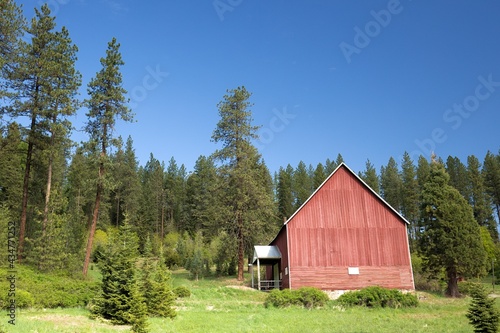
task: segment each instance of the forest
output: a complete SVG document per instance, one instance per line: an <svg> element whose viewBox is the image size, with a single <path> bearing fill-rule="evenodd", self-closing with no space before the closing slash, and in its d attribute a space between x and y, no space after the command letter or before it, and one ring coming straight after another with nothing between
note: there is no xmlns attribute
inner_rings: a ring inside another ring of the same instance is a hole
<svg viewBox="0 0 500 333"><path fill-rule="evenodd" d="M9 222L15 224L16 264L27 265L41 272L62 272L71 276L86 276L93 263L103 261L111 246L122 241L123 234L135 245L136 257L151 253L162 259L169 269L185 267L195 280L207 275L235 275L243 281L247 260L253 253L253 245L266 244L272 240L283 223L343 161L341 153L324 152L333 156L316 165L300 162L296 165L286 165L271 173L253 143L259 127L252 123L251 93L243 87L229 87L217 107L220 119L209 140L214 141L214 152L209 156L200 156L193 167L178 164L174 157L167 161L160 161L152 154L143 166L137 160L132 137L123 138L113 130L118 121L133 121L133 111L129 107L120 70L123 64L119 42L114 38L103 49L101 65L87 87L87 99L78 99L82 78L76 66L78 47L72 41L68 29L58 27L47 5L36 9L35 17L28 21L14 1L2 0L0 30L0 244L7 244ZM456 278L486 275L500 259L498 223L500 217L500 153L489 152L484 156L469 155L466 161L453 156L411 159L409 153L403 152L403 160L392 159L378 168L367 159L365 169L358 174L370 187L407 219L412 258L422 264L422 280L436 278L447 282L447 295L457 296ZM87 141L75 143L71 138L75 129L71 123L72 115L85 110ZM5 266L12 261L6 248L0 251L0 264Z"/></svg>

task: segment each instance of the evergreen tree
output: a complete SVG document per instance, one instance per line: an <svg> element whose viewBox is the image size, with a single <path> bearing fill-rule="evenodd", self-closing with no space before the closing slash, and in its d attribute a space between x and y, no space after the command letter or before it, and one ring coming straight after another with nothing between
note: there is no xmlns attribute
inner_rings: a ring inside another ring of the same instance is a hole
<svg viewBox="0 0 500 333"><path fill-rule="evenodd" d="M46 89L49 89L50 101L48 104L48 109L44 112L43 116L46 121L49 138L48 149L46 149L48 163L42 230L42 236L49 222L49 207L53 185L53 176L56 166L56 161L64 158L70 143L68 136L71 129L71 124L68 120L68 117L74 115L78 106L78 102L76 99L77 90L81 83L81 75L75 68L77 47L73 45L66 28L64 26L61 31L55 33L54 48L53 58L50 63L52 70L52 74L58 78ZM59 190L63 184L59 182Z"/></svg>
<svg viewBox="0 0 500 333"><path fill-rule="evenodd" d="M31 38L31 42L19 41L19 54L15 66L7 72L6 89L12 93L13 104L7 107L11 117L25 117L29 119L27 142L28 142L24 166L24 178L22 187L21 214L19 227L18 258L19 262L23 259L28 216L28 204L30 191L30 180L32 172L34 149L42 144L47 126L43 120L44 114L54 101L52 93L52 87L57 84L59 73L53 72L54 62L58 51L56 46L58 38L54 31L56 18L51 16L49 7L45 4L39 9L35 8L35 15L26 31ZM39 176L33 179L40 180Z"/></svg>
<svg viewBox="0 0 500 333"><path fill-rule="evenodd" d="M341 154L339 153L337 156L336 160L335 161L336 167L337 167L342 163L344 163L344 160Z"/></svg>
<svg viewBox="0 0 500 333"><path fill-rule="evenodd" d="M455 188L449 185L449 176L441 163L433 161L430 167L430 174L427 182L424 186L421 200L423 209L425 230L420 240L420 251L424 259L424 267L430 271L436 273L442 270L446 271L447 286L446 295L453 297L459 297L457 281L460 276L467 277L476 275L483 271L485 262L485 252L481 241L479 225L475 222L471 207Z"/></svg>
<svg viewBox="0 0 500 333"><path fill-rule="evenodd" d="M135 260L137 257L138 250L137 235L131 231L130 225L126 222L120 229L115 239L111 239L98 264L102 275L102 282L101 291L99 295L95 297L91 303L91 316L95 318L100 317L109 320L114 324L132 324L132 330L135 332L147 332L147 308L141 295L138 286L136 278Z"/></svg>
<svg viewBox="0 0 500 333"><path fill-rule="evenodd" d="M277 194L278 208L278 215L282 222L289 218L293 214L295 210L294 206L293 185L293 173L294 171L292 166L289 163L286 168L287 169L280 168L278 174Z"/></svg>
<svg viewBox="0 0 500 333"><path fill-rule="evenodd" d="M248 241L254 233L259 233L269 222L273 204L272 198L259 180L262 175L260 166L262 160L255 147L251 144L251 140L256 139L258 127L252 125L251 104L248 100L251 95L243 86L229 91L218 105L220 119L212 136L213 141L223 146L214 153L215 158L223 163L220 169L221 176L226 185L225 205L232 212L227 218L226 231L235 236L237 243L238 281L243 280L245 250Z"/></svg>
<svg viewBox="0 0 500 333"><path fill-rule="evenodd" d="M366 162L365 172L361 173L360 172L360 176L365 182L369 187L377 193L380 193L379 180L379 178L376 172L374 165L370 162L369 158Z"/></svg>
<svg viewBox="0 0 500 333"><path fill-rule="evenodd" d="M186 188L185 184L186 178L186 171L184 165L178 166L174 158L172 157L168 164L165 176L165 183L164 187L166 192L166 218L170 226L180 231L183 231L187 229L185 222L186 219L184 203L186 198Z"/></svg>
<svg viewBox="0 0 500 333"><path fill-rule="evenodd" d="M142 244L144 241L144 237L150 233L156 233L162 240L165 233L166 209L166 191L164 186L165 178L165 167L163 163L158 160L150 153L150 157L145 166L141 171L141 183L142 191L141 202L139 210L139 232Z"/></svg>
<svg viewBox="0 0 500 333"><path fill-rule="evenodd" d="M416 169L410 156L406 151L403 156L401 175L402 186L401 189L401 213L410 223L409 231L410 237L410 245L412 250L416 250L416 243L420 236L420 215L419 200L420 194L418 184L416 177Z"/></svg>
<svg viewBox="0 0 500 333"><path fill-rule="evenodd" d="M200 156L195 163L193 173L188 176L186 183L186 206L189 223L188 231L192 236L202 229L208 241L217 236L221 228L220 224L223 216L219 203L220 201L219 195L223 195L219 189L221 185L219 181L216 168L212 159L204 156Z"/></svg>
<svg viewBox="0 0 500 333"><path fill-rule="evenodd" d="M397 163L394 158L391 157L386 167L381 167L380 182L380 189L382 196L395 210L400 211L401 209L401 201L402 181L399 172Z"/></svg>
<svg viewBox="0 0 500 333"><path fill-rule="evenodd" d="M19 171L23 169L23 155L25 155L26 149L26 144L22 142L22 138L18 124L14 122L9 125L6 135L2 140L0 146L0 206L2 205L9 210L10 217L11 219L18 218L20 211L19 201L21 203L22 194L23 174Z"/></svg>
<svg viewBox="0 0 500 333"><path fill-rule="evenodd" d="M302 161L300 161L295 170L293 174L293 189L295 200L295 210L297 209L308 199L312 192L312 180L309 175L307 169L306 164Z"/></svg>
<svg viewBox="0 0 500 333"><path fill-rule="evenodd" d="M325 172L325 169L321 163L318 163L318 164L314 171L313 176L313 191L317 189L324 181L326 179L327 175Z"/></svg>
<svg viewBox="0 0 500 333"><path fill-rule="evenodd" d="M470 203L473 208L474 216L479 225L486 227L492 237L495 241L499 240L497 225L497 223L493 216L493 213L489 198L486 189L485 182L480 170L481 166L479 160L473 155L468 157L467 162L467 167L468 191L470 194Z"/></svg>
<svg viewBox="0 0 500 333"><path fill-rule="evenodd" d="M152 256L152 248L150 238L147 237L144 249L144 255L145 257L142 266L141 286L140 290L146 305L148 314L152 316L174 318L176 315L175 309L173 308L176 298L172 290L171 274L164 264L161 260L156 260Z"/></svg>
<svg viewBox="0 0 500 333"><path fill-rule="evenodd" d="M487 293L484 287L480 285L476 285L473 289L471 293L472 300L469 306L466 316L469 320L469 322L474 328L474 332L479 333L494 333L498 332L499 318L500 314L495 305L495 299L488 297Z"/></svg>
<svg viewBox="0 0 500 333"><path fill-rule="evenodd" d="M336 169L337 165L338 164L334 161L329 160L331 159L327 159L325 163L325 175L328 176Z"/></svg>
<svg viewBox="0 0 500 333"><path fill-rule="evenodd" d="M467 175L467 170L466 166L462 163L458 157L454 157L448 156L446 163L446 170L450 177L450 185L456 188L464 198L469 201L470 196Z"/></svg>
<svg viewBox="0 0 500 333"><path fill-rule="evenodd" d="M492 203L495 208L497 215L497 217L500 221L500 155L495 155L488 151L485 157L483 165L483 173L485 180L486 190L491 199Z"/></svg>
<svg viewBox="0 0 500 333"><path fill-rule="evenodd" d="M19 54L20 40L25 30L25 21L21 7L17 5L15 1L9 0L0 0L0 17L2 18L0 21L0 101L5 97L12 97L14 92L8 90L8 84L4 81L9 79L10 75L16 68L20 59L18 58ZM0 120L2 115L1 108L0 110Z"/></svg>
<svg viewBox="0 0 500 333"><path fill-rule="evenodd" d="M420 192L422 191L424 186L427 182L430 175L430 165L426 158L424 156L420 155L417 164L417 168L416 172L417 176L417 181L419 186Z"/></svg>
<svg viewBox="0 0 500 333"><path fill-rule="evenodd" d="M105 166L108 162L107 150L112 143L112 131L116 122L116 118L120 118L125 121L132 121L132 116L131 111L127 108L125 98L126 90L122 88L122 76L119 68L124 64L119 51L120 44L114 38L108 44L108 48L106 52L106 57L101 59L102 68L91 81L88 86L88 93L90 97L86 102L89 110L87 114L89 120L87 124L86 129L90 136L90 144L91 150L100 152L99 158L98 179L94 206L93 210L92 223L90 228L83 268L83 275L87 274L92 249L92 245L100 209L101 199L104 189Z"/></svg>

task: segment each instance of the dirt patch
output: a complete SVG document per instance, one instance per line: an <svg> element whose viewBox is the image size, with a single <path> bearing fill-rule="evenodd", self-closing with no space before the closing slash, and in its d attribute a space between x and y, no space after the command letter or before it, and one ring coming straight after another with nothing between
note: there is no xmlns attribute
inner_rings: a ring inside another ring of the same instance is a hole
<svg viewBox="0 0 500 333"><path fill-rule="evenodd" d="M256 289L246 286L240 285L229 285L225 287L230 288L242 290L249 290L256 291Z"/></svg>
<svg viewBox="0 0 500 333"><path fill-rule="evenodd" d="M53 323L57 328L62 327L68 328L69 327L105 327L113 329L117 331L129 331L131 326L123 325L117 326L106 323L101 322L92 320L87 317L80 315L51 314L47 314L43 315L30 316L29 318L39 321L43 321Z"/></svg>

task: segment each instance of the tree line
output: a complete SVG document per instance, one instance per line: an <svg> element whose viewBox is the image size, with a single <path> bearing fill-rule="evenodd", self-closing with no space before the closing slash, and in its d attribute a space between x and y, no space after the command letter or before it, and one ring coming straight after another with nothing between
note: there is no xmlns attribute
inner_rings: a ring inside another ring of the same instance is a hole
<svg viewBox="0 0 500 333"><path fill-rule="evenodd" d="M246 258L252 257L254 244L266 244L274 237L281 226L343 160L341 154L315 166L300 162L295 166L289 165L271 173L254 144L258 127L253 124L251 94L244 86L228 90L217 107L220 119L210 138L218 148L209 156L200 156L190 171L172 157L167 163L157 159L152 152L145 165L140 165L135 154L133 139L114 135L116 121L132 121L133 114L129 107L120 70L123 65L118 41L113 37L100 61L101 67L87 86L87 99L80 100L77 93L83 78L76 68L78 50L65 27L58 28L47 4L35 9L35 16L28 22L14 1L2 0L0 9L5 20L0 21L1 40L0 108L0 237L6 238L7 220L17 223L18 260L44 271L59 270L87 273L90 263L106 251L105 247L121 227L128 226L137 237L137 250L144 255L149 247L171 267L185 266L198 278L215 267L217 274L235 274L242 280ZM450 156L446 160L435 158L430 161L422 156L414 162L406 152L400 162L392 158L378 170L368 159L359 177L407 219L411 251L423 257L430 271L446 270L448 281L485 270L487 261L497 257L499 239L497 222L500 217L500 154L489 152L483 157L469 156L466 161ZM71 117L80 109L85 109L87 141L79 143L71 141L72 130ZM453 253L481 264L452 268L457 258L442 259L451 249ZM469 247L459 250L449 237L468 243ZM439 236L447 248L432 248ZM462 238L464 229L474 239ZM449 294L456 293L452 285Z"/></svg>

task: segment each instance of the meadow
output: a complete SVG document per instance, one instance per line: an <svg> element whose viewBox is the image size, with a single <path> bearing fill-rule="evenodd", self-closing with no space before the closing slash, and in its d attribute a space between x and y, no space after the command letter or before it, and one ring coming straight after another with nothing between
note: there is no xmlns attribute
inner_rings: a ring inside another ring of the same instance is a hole
<svg viewBox="0 0 500 333"><path fill-rule="evenodd" d="M191 297L177 300L177 317L173 319L151 318L149 322L150 333L181 332L325 332L344 332L348 333L375 332L452 332L456 333L473 331L465 316L470 298L450 299L434 294L418 292L420 303L417 308L399 309L341 308L330 302L325 308L308 310L296 307L281 309L264 307L265 293L247 288L248 282L240 283L234 279L222 278L207 278L197 281L190 280L185 270L173 271L173 286L186 286L192 291ZM1 323L6 332L19 333L94 333L128 332L129 326L114 326L107 323L88 319L88 310L82 308L33 309L17 310L16 326L8 325L5 315Z"/></svg>

